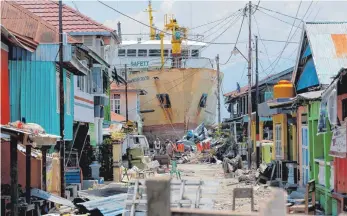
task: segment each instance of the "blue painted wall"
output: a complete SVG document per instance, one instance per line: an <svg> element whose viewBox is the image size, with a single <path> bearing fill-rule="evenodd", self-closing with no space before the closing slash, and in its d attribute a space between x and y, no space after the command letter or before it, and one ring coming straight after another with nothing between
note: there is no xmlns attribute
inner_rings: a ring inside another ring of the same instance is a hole
<svg viewBox="0 0 347 216"><path fill-rule="evenodd" d="M312 57L311 59L306 62L303 72L301 74L297 84L297 90L301 90L306 88L315 86L319 85L319 82L316 70L314 64Z"/></svg>
<svg viewBox="0 0 347 216"><path fill-rule="evenodd" d="M31 61L9 61L10 85L10 95L11 117L11 121L21 120L22 117L25 117L27 122L37 123L45 129L47 133L58 135L60 135L59 113L57 111L57 106L56 101L57 97L56 86L56 69L55 62ZM65 113L65 136L65 140L71 140L73 132L73 114L74 97L73 76L71 76L70 93L70 114ZM64 87L66 93L66 71L64 71ZM65 112L67 112L66 109L66 102L65 105Z"/></svg>

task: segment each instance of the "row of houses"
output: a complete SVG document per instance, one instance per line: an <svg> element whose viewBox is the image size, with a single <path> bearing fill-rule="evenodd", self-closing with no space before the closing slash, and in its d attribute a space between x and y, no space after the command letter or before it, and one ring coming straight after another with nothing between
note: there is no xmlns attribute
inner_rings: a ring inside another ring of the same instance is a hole
<svg viewBox="0 0 347 216"><path fill-rule="evenodd" d="M291 186L303 187L311 180L315 180L316 198L326 215L336 215L347 210L347 141L346 137L347 97L347 77L346 73L347 63L347 22L306 22L303 26L303 31L299 45L299 49L295 66L277 74L268 77L259 83L260 92L259 105L253 103L252 127L251 131L254 155L258 146L261 153L260 160L264 163L275 161L279 164L288 164L295 170L290 178L279 175L280 179ZM224 120L225 124L231 125L238 143L245 143L248 120L247 111L247 86L232 92L225 94L225 103L229 106L230 117ZM255 122L255 105L258 109L260 138L256 138ZM255 97L255 88L252 88L252 97Z"/></svg>
<svg viewBox="0 0 347 216"><path fill-rule="evenodd" d="M49 134L60 136L59 65L59 59L58 2L47 0L40 1L2 1L1 8L1 125L5 125L10 122L21 121L38 124ZM125 93L123 88L118 85L110 78L112 73L116 46L121 43L121 38L117 31L106 27L66 5L63 5L63 55L64 111L64 140L69 151L73 148L80 154L85 145L86 141L94 148L103 143L103 129L113 122L119 123L125 121ZM129 109L134 110L129 116L129 120L141 125L141 118L138 110L140 91L131 88L128 95L129 99ZM2 161L2 183L10 184L10 161ZM2 156L10 154L4 148L10 139L5 134L1 134L3 150L1 152ZM31 187L43 188L41 178L32 177ZM81 163L82 172L86 179L90 174L89 164ZM41 168L32 167L32 176L42 176ZM19 184L26 186L25 178L19 178ZM25 160L18 165L20 169L25 169ZM59 194L59 190L51 192Z"/></svg>

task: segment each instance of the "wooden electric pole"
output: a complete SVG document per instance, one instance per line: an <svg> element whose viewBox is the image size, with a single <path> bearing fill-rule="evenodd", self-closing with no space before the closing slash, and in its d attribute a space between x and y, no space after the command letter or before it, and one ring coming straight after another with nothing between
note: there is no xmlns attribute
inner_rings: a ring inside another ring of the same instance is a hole
<svg viewBox="0 0 347 216"><path fill-rule="evenodd" d="M259 97L259 79L258 62L258 38L259 37L255 36L255 45L256 53L255 51L256 57L256 69L255 67L256 75L256 97L255 101L256 105L255 109L256 111L256 142L260 141L259 130L259 115L258 111ZM259 168L260 162L260 146L256 145L256 162L257 168Z"/></svg>
<svg viewBox="0 0 347 216"><path fill-rule="evenodd" d="M65 198L65 152L64 131L64 88L63 83L64 79L63 72L63 32L62 15L62 11L63 7L62 4L62 0L59 0L59 93L60 101L59 99L60 107L60 137L61 135L60 142L60 165L61 171L60 169L61 187L61 197Z"/></svg>
<svg viewBox="0 0 347 216"><path fill-rule="evenodd" d="M218 93L217 98L217 102L218 118L218 128L220 127L221 121L220 103L220 77L219 60L219 55L218 53L216 57L217 73L217 95Z"/></svg>
<svg viewBox="0 0 347 216"><path fill-rule="evenodd" d="M125 81L126 81L125 85L125 89L126 103L126 122L128 122L128 85L127 81L128 83L127 78L127 64L125 64Z"/></svg>
<svg viewBox="0 0 347 216"><path fill-rule="evenodd" d="M252 148L251 132L252 118L252 99L251 101L252 83L251 79L252 71L252 49L251 44L252 46L251 39L252 41L251 26L251 16L252 10L251 5L251 1L249 1L248 9L249 23L248 21L249 27L249 35L248 54L248 131L247 129L248 135L248 140L247 138L248 144L248 169L251 169L251 165L252 161L251 162Z"/></svg>

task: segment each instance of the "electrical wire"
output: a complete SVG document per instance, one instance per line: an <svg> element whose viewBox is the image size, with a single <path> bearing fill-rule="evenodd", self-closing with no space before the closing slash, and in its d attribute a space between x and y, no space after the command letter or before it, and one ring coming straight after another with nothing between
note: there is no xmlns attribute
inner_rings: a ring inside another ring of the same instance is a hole
<svg viewBox="0 0 347 216"><path fill-rule="evenodd" d="M215 20L201 25L190 28L190 30L196 29L204 26L218 22L229 18L231 15L229 15L229 16L221 18L222 19Z"/></svg>
<svg viewBox="0 0 347 216"><path fill-rule="evenodd" d="M289 15L276 11L270 9L260 6L257 7L268 11L282 15L293 19L298 20L302 22L303 22L303 19L297 18L297 16L295 17Z"/></svg>
<svg viewBox="0 0 347 216"><path fill-rule="evenodd" d="M283 54L284 51L288 45L288 43L286 43L279 57L278 59L277 57L277 63L276 60L273 62L276 62L275 67L273 67L273 69L270 73L271 75L274 71L274 69L277 65L280 59ZM310 4L306 10L305 14L304 15L300 20L304 20L308 12L312 5L313 1L314 0L312 0ZM300 28L296 28L296 29L292 36L289 38L291 31L288 36L287 41L291 41L294 36L296 35L297 31ZM298 12L300 8L302 2L301 0L296 16L298 15ZM293 27L295 24L295 20L293 23Z"/></svg>
<svg viewBox="0 0 347 216"><path fill-rule="evenodd" d="M244 20L246 15L244 13L242 20L238 34L235 44L234 48L236 48L236 46L238 42L241 31L243 26ZM226 65L230 60L232 56L233 52L232 50L230 53L230 55L228 59L225 63L220 63L220 65Z"/></svg>
<svg viewBox="0 0 347 216"><path fill-rule="evenodd" d="M285 44L281 52L280 53L280 54L275 60L265 71L269 68L270 68L271 65L272 68L272 69L269 73L269 75L273 73L275 70L276 66L277 66L280 59L283 54L284 51L288 45L288 43L285 43ZM291 40L292 38L290 37L294 26L296 22L296 19L295 19L289 33L286 42L287 40L287 42ZM303 0L301 0L296 13L296 17L297 17L301 7L302 1ZM275 66L273 66L272 67L273 63L275 63ZM295 32L299 29L297 28L296 28ZM294 32L293 36L295 34Z"/></svg>
<svg viewBox="0 0 347 216"><path fill-rule="evenodd" d="M266 12L262 10L257 10L260 11L262 13L275 19L282 22L292 26L292 23L285 21L279 18L267 13ZM296 26L297 27L301 28L302 27Z"/></svg>

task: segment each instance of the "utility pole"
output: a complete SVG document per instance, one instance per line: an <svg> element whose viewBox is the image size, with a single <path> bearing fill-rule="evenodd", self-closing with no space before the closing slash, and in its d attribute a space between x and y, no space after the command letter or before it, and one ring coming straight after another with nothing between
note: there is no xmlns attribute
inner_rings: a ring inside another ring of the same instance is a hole
<svg viewBox="0 0 347 216"><path fill-rule="evenodd" d="M252 102L251 98L252 86L251 78L252 70L251 66L252 66L252 46L251 42L252 38L251 31L251 16L252 10L251 6L252 4L250 0L249 2L248 9L249 15L248 13L249 23L249 36L248 55L248 169L251 169L251 165L252 161L251 162L252 148L251 132L252 118Z"/></svg>
<svg viewBox="0 0 347 216"><path fill-rule="evenodd" d="M217 93L218 91L217 99L218 103L217 101L218 117L218 128L220 127L221 121L220 103L220 77L219 60L219 55L218 53L216 57L217 73Z"/></svg>
<svg viewBox="0 0 347 216"><path fill-rule="evenodd" d="M126 103L126 122L128 122L128 90L127 75L127 64L125 64L125 81L126 81L125 85L125 89Z"/></svg>
<svg viewBox="0 0 347 216"><path fill-rule="evenodd" d="M65 198L65 152L64 131L64 88L63 83L64 79L63 72L63 34L62 15L62 11L63 7L62 4L62 0L59 0L59 91L60 101L59 99L60 107L60 137L61 135L60 144L60 165L61 171L60 169L61 187L61 197Z"/></svg>
<svg viewBox="0 0 347 216"><path fill-rule="evenodd" d="M256 142L260 141L259 132L259 115L258 111L259 97L259 88L258 84L259 80L258 63L258 36L255 36L255 42L256 48L255 46L256 52L256 89L256 101L255 99L256 107L255 106L256 114ZM260 162L260 146L256 145L256 162L257 168L259 168Z"/></svg>

